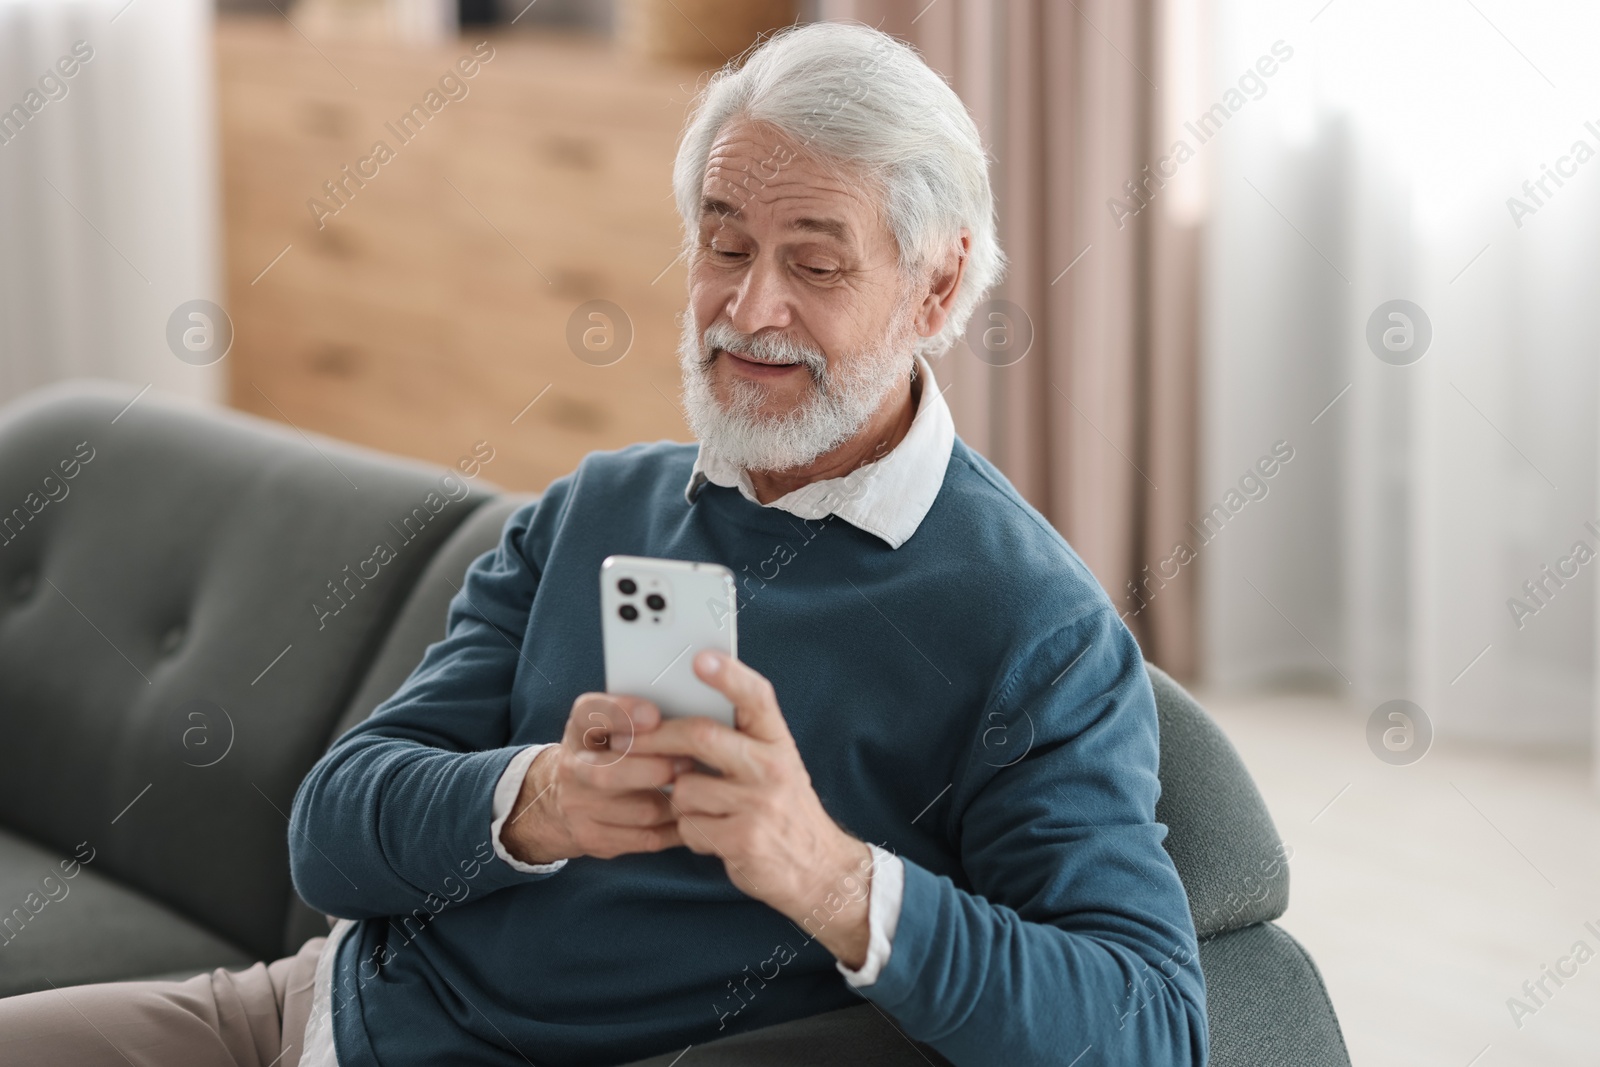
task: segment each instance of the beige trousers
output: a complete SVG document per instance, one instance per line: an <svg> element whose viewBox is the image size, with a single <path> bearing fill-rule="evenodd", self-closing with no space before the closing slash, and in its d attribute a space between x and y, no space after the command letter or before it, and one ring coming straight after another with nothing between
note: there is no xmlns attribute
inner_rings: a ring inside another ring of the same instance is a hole
<svg viewBox="0 0 1600 1067"><path fill-rule="evenodd" d="M183 981L135 981L73 986L0 999L0 1064L17 1067L298 1067L312 996L315 971L326 937L311 938L296 955L233 972L221 968Z"/></svg>

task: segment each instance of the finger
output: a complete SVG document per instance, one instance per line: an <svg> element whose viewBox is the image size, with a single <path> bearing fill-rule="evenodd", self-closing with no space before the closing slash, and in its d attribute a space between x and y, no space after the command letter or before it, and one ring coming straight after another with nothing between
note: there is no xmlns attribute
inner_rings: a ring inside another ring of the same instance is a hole
<svg viewBox="0 0 1600 1067"><path fill-rule="evenodd" d="M587 808L589 820L597 825L618 828L640 828L675 822L677 815L667 797L652 789L609 798L603 803Z"/></svg>
<svg viewBox="0 0 1600 1067"><path fill-rule="evenodd" d="M632 756L674 756L688 759L692 754L691 750L695 745L695 723L714 721L701 717L676 717L665 720L656 730L635 736Z"/></svg>
<svg viewBox="0 0 1600 1067"><path fill-rule="evenodd" d="M722 856L723 852L718 842L726 816L698 815L680 813L677 822L678 836L683 845L695 853Z"/></svg>
<svg viewBox="0 0 1600 1067"><path fill-rule="evenodd" d="M790 739L790 734L778 704L772 685L763 675L736 659L713 649L704 649L695 656L693 667L698 678L721 692L735 705L737 729L759 740L771 742Z"/></svg>
<svg viewBox="0 0 1600 1067"><path fill-rule="evenodd" d="M691 772L678 775L672 787L672 808L680 813L695 816L719 816L732 814L750 809L749 787L733 783L729 779Z"/></svg>
<svg viewBox="0 0 1600 1067"><path fill-rule="evenodd" d="M684 844L679 826L671 821L654 826L633 828L598 827L594 838L586 847L586 853L603 859L627 853L656 852Z"/></svg>
<svg viewBox="0 0 1600 1067"><path fill-rule="evenodd" d="M570 767L571 779L588 788L607 792L652 791L657 787L672 782L677 771L673 756L645 756L635 752L613 751L596 751L587 749L577 754Z"/></svg>
<svg viewBox="0 0 1600 1067"><path fill-rule="evenodd" d="M603 693L585 693L575 701L564 732L563 743L574 750L627 751L637 735L655 729L661 721L660 710L648 701L636 697Z"/></svg>
<svg viewBox="0 0 1600 1067"><path fill-rule="evenodd" d="M632 755L662 755L695 758L727 774L749 778L756 770L751 747L761 743L740 732L704 716L690 716L666 720L658 730L636 737Z"/></svg>
<svg viewBox="0 0 1600 1067"><path fill-rule="evenodd" d="M676 756L645 756L636 752L621 752L584 750L576 754L565 766L566 780L583 788L609 794L639 791L651 791L672 781L675 775L688 767L678 764Z"/></svg>

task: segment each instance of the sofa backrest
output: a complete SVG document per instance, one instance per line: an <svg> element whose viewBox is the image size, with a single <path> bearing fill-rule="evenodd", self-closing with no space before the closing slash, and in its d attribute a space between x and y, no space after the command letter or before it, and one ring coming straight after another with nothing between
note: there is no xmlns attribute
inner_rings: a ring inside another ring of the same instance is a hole
<svg viewBox="0 0 1600 1067"><path fill-rule="evenodd" d="M431 558L397 614L360 685L340 717L329 739L329 743L369 716L376 707L399 689L419 664L428 646L445 638L448 605L460 587L466 571L479 556L496 548L506 522L515 511L536 496L508 494L493 498L474 511Z"/></svg>
<svg viewBox="0 0 1600 1067"><path fill-rule="evenodd" d="M477 557L496 547L507 519L516 509L535 497L510 494L490 499L466 518L432 557L389 628L360 685L328 735L328 745L371 714L378 705L396 692L419 664L428 646L445 637L448 605L460 586L466 570ZM293 894L284 928L283 953L293 954L307 938L328 932L326 919Z"/></svg>
<svg viewBox="0 0 1600 1067"><path fill-rule="evenodd" d="M1164 671L1148 665L1159 716L1161 793L1156 818L1170 828L1165 844L1185 886L1199 939L1279 917L1287 909L1289 888L1288 854L1257 788L1231 742L1200 704Z"/></svg>
<svg viewBox="0 0 1600 1067"><path fill-rule="evenodd" d="M66 856L87 841L94 868L137 888L264 958L278 954L291 899L285 818L296 787L323 750L399 607L440 545L494 493L455 472L296 431L252 416L175 400L119 383L78 380L30 393L0 414L0 824Z"/></svg>

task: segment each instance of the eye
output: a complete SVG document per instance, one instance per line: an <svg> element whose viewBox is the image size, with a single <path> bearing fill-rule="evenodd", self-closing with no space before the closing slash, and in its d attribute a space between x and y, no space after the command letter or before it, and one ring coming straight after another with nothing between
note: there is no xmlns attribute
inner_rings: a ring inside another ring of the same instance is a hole
<svg viewBox="0 0 1600 1067"><path fill-rule="evenodd" d="M710 253L714 258L726 262L735 261L746 254L739 249L720 247L713 241L708 241L703 243L702 247Z"/></svg>
<svg viewBox="0 0 1600 1067"><path fill-rule="evenodd" d="M829 267L820 267L802 264L801 269L811 276L819 278L827 277L838 273L837 268Z"/></svg>

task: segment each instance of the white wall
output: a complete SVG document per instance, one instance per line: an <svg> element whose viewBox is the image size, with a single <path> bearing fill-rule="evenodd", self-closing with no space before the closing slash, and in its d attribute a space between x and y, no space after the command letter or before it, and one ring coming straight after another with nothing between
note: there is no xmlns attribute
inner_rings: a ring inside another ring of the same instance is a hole
<svg viewBox="0 0 1600 1067"><path fill-rule="evenodd" d="M220 268L210 5L192 0L0 0L0 109L10 110L81 39L94 54L66 84L66 96L46 102L8 143L0 144L0 402L62 377L96 374L208 400L222 397L226 360L201 368L175 358L166 341L167 319L179 304L198 297L225 304Z"/></svg>

